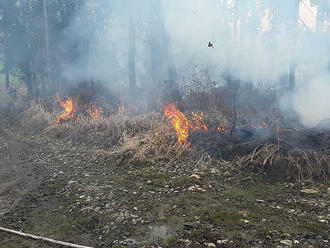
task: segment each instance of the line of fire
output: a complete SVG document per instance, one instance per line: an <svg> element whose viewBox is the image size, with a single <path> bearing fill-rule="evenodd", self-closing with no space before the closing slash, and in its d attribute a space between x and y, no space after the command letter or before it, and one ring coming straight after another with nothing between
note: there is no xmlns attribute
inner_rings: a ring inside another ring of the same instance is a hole
<svg viewBox="0 0 330 248"><path fill-rule="evenodd" d="M290 247L323 248L330 247L330 0L36 0L0 0L0 247L49 248L53 247L108 248L130 247L135 248L286 248Z"/></svg>

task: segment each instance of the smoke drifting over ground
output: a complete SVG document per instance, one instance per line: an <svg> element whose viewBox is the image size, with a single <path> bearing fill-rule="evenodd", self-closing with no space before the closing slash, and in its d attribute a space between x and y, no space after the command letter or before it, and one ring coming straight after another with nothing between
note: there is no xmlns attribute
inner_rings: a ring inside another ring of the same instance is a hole
<svg viewBox="0 0 330 248"><path fill-rule="evenodd" d="M76 79L93 78L110 84L115 87L128 85L129 22L134 22L135 32L136 54L135 58L137 85L142 88L152 85L154 80L164 81L169 79L168 70L163 69L173 61L179 79L187 78L186 71L195 65L203 65L214 69L211 76L222 75L229 73L236 79L264 88L286 88L290 65L295 67L296 90L292 93L292 107L285 103L280 104L287 110L292 109L298 112L304 125L311 127L318 125L323 120L330 118L330 104L329 43L329 34L324 32L324 27L316 26L316 18L313 14L317 9L307 0L301 2L291 1L267 1L201 0L180 1L176 0L163 0L159 2L151 0L133 1L99 1L98 6L92 1L87 1L80 11L78 16L67 32L77 32L88 41L88 52L78 57L73 66L68 66L65 74L67 78ZM109 15L108 24L97 20L99 15ZM91 14L95 16L93 23L83 18ZM88 69L82 71L81 64L88 60ZM64 46L75 44L73 40L64 40ZM212 42L214 47L207 47L208 42ZM312 12L305 11L310 8Z"/></svg>
<svg viewBox="0 0 330 248"><path fill-rule="evenodd" d="M315 77L300 87L297 92L294 96L294 109L300 114L302 123L307 126L312 127L317 125L322 124L322 122L330 119L330 85L330 75L325 75L323 76Z"/></svg>

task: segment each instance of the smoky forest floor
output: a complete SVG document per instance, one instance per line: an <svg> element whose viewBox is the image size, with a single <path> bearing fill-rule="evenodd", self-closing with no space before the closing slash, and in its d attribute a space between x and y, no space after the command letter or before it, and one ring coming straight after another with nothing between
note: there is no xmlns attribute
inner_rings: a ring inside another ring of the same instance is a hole
<svg viewBox="0 0 330 248"><path fill-rule="evenodd" d="M110 154L106 151L81 142L79 144L50 136L43 132L38 133L29 131L21 126L6 113L2 113L0 124L0 226L64 241L95 247L330 247L330 191L330 185L309 180L294 182L283 180L278 180L225 166L220 163L212 163L207 166L193 164L167 165L165 161L143 162L132 161L119 154ZM0 247L56 247L42 242L25 239L0 232Z"/></svg>

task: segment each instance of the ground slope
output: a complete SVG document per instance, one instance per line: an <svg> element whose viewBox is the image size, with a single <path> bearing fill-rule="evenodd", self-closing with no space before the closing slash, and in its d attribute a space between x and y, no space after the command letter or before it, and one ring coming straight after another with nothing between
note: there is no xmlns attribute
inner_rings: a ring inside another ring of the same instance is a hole
<svg viewBox="0 0 330 248"><path fill-rule="evenodd" d="M67 140L51 137L44 132L32 133L17 125L8 117L1 122L0 131L0 206L1 226L65 241L98 247L148 247L160 245L171 247L329 247L330 199L328 185L307 181L295 183L284 181L279 182L251 173L241 171L222 163L205 165L198 163L181 163L168 165L165 161L142 162L126 158L125 156L83 144L74 144ZM23 239L0 232L0 247L48 247L47 244Z"/></svg>

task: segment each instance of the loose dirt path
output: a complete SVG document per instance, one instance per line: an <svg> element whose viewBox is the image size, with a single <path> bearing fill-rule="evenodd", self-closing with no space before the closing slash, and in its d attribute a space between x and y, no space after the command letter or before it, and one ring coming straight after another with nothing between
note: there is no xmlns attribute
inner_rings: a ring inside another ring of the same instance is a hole
<svg viewBox="0 0 330 248"><path fill-rule="evenodd" d="M30 194L36 191L47 174L47 170L44 164L37 158L42 148L34 142L34 137L23 130L16 127L16 125L12 119L5 113L0 110L0 197L0 225L5 227L14 228L21 231L21 222L14 217L9 227L5 216L14 214L17 207L23 209L26 207L22 203L24 199L29 199ZM10 235L0 232L0 247L48 247L47 245L41 242L36 242L20 238L13 235Z"/></svg>
<svg viewBox="0 0 330 248"><path fill-rule="evenodd" d="M33 159L38 153L39 148L34 145L30 137L26 137L15 129L0 128L0 216L11 211L17 204L27 193L36 189L36 188L41 182L45 174L45 170L44 166Z"/></svg>

